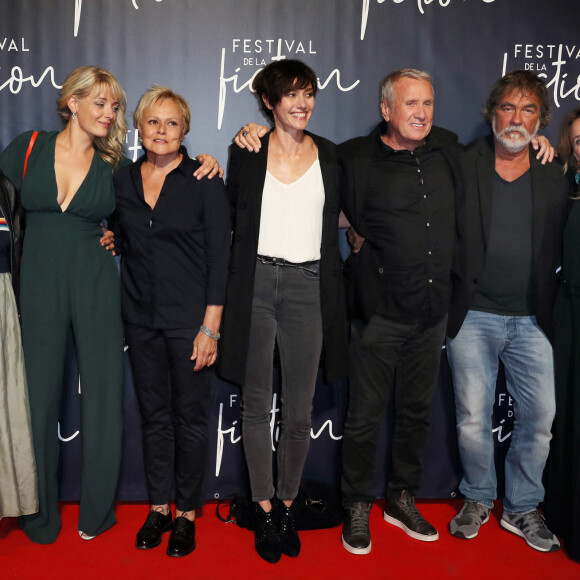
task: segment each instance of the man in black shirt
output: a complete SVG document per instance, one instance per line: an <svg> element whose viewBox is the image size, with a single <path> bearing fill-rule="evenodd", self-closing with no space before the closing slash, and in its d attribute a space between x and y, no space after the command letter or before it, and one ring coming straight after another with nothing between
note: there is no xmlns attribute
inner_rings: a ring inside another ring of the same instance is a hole
<svg viewBox="0 0 580 580"><path fill-rule="evenodd" d="M459 277L449 315L447 351L454 383L459 448L464 474L459 488L465 498L463 509L449 524L452 535L465 539L476 538L481 525L487 521L497 493L492 426L492 418L499 359L504 363L507 389L513 401L515 420L505 464L505 489L501 527L522 537L535 550L550 552L559 549L558 539L548 529L537 509L544 496L542 475L548 454L555 408L553 359L551 343L552 313L556 291L556 269L559 263L562 232L568 206L568 183L559 163L543 165L536 159L529 144L539 128L546 126L549 116L549 99L545 83L530 71L511 71L495 84L484 110L493 130L493 136L473 142L460 157L465 190L461 213Z"/></svg>
<svg viewBox="0 0 580 580"><path fill-rule="evenodd" d="M342 208L352 226L366 240L359 252L352 254L345 265L351 303L350 398L343 438L343 467L342 486L346 516L342 539L344 548L353 554L368 554L371 549L369 515L374 498L371 492L375 475L376 441L381 423L394 387L395 406L392 447L392 465L386 491L385 520L404 530L409 536L422 541L438 540L438 532L422 518L413 501L421 478L421 458L428 432L431 403L438 381L441 350L444 340L451 289L451 271L456 237L455 200L457 138L453 133L432 126L434 98L430 75L413 69L403 69L387 75L381 86L381 110L384 121L368 136L351 140L339 146L339 157L343 174Z"/></svg>

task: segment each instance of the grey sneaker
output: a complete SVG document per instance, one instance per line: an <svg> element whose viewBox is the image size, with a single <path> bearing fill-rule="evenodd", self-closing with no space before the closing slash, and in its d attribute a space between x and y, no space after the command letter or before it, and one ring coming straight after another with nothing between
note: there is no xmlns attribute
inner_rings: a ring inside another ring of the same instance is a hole
<svg viewBox="0 0 580 580"><path fill-rule="evenodd" d="M452 519L449 525L450 532L453 536L464 539L473 539L478 535L480 526L488 522L491 509L483 504L470 500L465 500L462 508L458 514Z"/></svg>
<svg viewBox="0 0 580 580"><path fill-rule="evenodd" d="M371 541L369 525L369 515L373 504L370 502L356 502L348 505L345 509L345 517L342 538L343 547L349 552L353 554L362 555L370 553L371 549Z"/></svg>
<svg viewBox="0 0 580 580"><path fill-rule="evenodd" d="M503 528L513 533L522 537L530 547L542 552L553 552L559 550L560 546L559 540L547 527L543 517L537 509L528 512L511 514L504 511L500 523Z"/></svg>
<svg viewBox="0 0 580 580"><path fill-rule="evenodd" d="M387 499L384 514L384 519L388 522L400 528L408 534L412 538L423 541L433 541L438 540L439 536L437 530L423 518L416 506L414 497L409 494L406 490L403 490L400 497L395 499Z"/></svg>

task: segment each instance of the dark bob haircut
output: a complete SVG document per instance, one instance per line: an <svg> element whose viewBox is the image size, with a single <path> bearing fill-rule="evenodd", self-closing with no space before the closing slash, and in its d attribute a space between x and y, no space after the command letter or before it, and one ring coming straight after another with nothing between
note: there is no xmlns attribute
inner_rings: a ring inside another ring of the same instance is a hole
<svg viewBox="0 0 580 580"><path fill-rule="evenodd" d="M262 111L272 124L274 120L273 111L267 107L264 101L265 98L273 109L281 100L283 96L293 89L304 89L310 86L315 97L318 89L316 75L312 69L301 61L284 59L268 65L257 74L253 81L253 89L258 98L260 107Z"/></svg>
<svg viewBox="0 0 580 580"><path fill-rule="evenodd" d="M550 120L550 105L548 91L544 82L537 75L530 71L520 69L509 72L495 83L483 111L484 118L491 123L496 110L505 91L514 89L534 94L537 96L540 102L540 128L546 127Z"/></svg>

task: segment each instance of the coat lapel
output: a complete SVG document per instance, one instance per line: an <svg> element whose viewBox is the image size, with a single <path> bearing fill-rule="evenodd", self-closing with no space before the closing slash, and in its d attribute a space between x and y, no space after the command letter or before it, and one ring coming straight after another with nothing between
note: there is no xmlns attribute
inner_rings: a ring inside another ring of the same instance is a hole
<svg viewBox="0 0 580 580"><path fill-rule="evenodd" d="M242 201L252 208L253 214L253 231L255 238L256 247L257 247L260 227L262 199L267 167L268 150L269 140L271 133L269 133L262 138L262 147L258 153L250 153L246 156L246 178L241 182L245 185L241 193L243 197Z"/></svg>
<svg viewBox="0 0 580 580"><path fill-rule="evenodd" d="M493 180L495 173L495 155L493 146L491 140L486 140L481 154L477 162L479 207L480 207L481 221L484 243L484 250L486 250L488 245L490 232L492 206Z"/></svg>
<svg viewBox="0 0 580 580"><path fill-rule="evenodd" d="M545 224L547 216L547 195L553 193L553 189L550 183L550 177L548 172L535 157L535 152L530 146L530 164L532 188L532 244L533 248L534 264L536 264L541 250L545 231Z"/></svg>

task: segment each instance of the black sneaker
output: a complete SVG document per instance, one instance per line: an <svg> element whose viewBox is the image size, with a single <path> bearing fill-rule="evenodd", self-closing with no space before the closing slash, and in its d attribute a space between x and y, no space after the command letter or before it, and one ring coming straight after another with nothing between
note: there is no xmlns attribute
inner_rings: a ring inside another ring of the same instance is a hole
<svg viewBox="0 0 580 580"><path fill-rule="evenodd" d="M151 510L148 515L146 521L139 531L136 538L135 546L140 549L151 549L161 544L163 533L170 531L173 524L171 512L166 515L158 511Z"/></svg>
<svg viewBox="0 0 580 580"><path fill-rule="evenodd" d="M371 549L371 541L369 525L369 516L373 504L370 502L355 502L348 505L345 509L345 517L342 536L342 545L348 552L358 555L364 555L370 553Z"/></svg>
<svg viewBox="0 0 580 580"><path fill-rule="evenodd" d="M503 528L513 533L522 537L530 547L542 552L553 552L560 549L560 544L558 539L547 527L543 517L537 509L524 513L508 513L504 511L500 523Z"/></svg>
<svg viewBox="0 0 580 580"><path fill-rule="evenodd" d="M411 537L415 539L428 542L438 540L439 536L437 530L422 517L415 504L414 497L409 494L406 490L403 490L400 497L395 499L387 499L384 514L384 519L388 522L400 528L404 531Z"/></svg>
<svg viewBox="0 0 580 580"><path fill-rule="evenodd" d="M265 560L270 563L277 563L281 557L280 534L275 518L274 502L272 502L272 508L270 512L265 512L259 504L255 502L255 548L258 554Z"/></svg>
<svg viewBox="0 0 580 580"><path fill-rule="evenodd" d="M291 557L297 557L301 548L301 543L296 528L296 523L293 503L289 508L281 500L278 507L279 513L280 550L282 554Z"/></svg>

